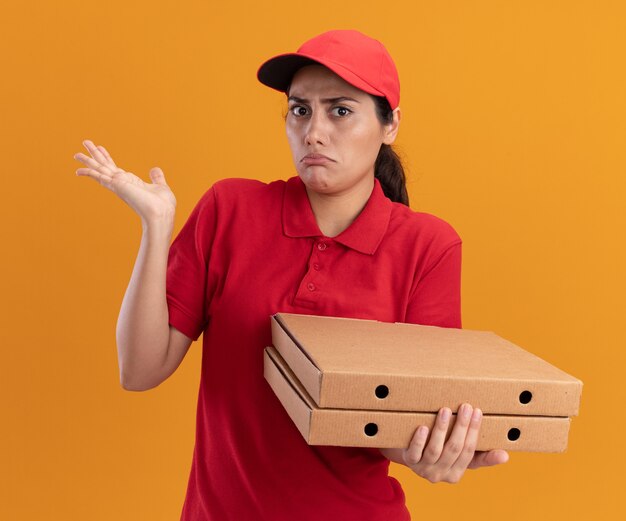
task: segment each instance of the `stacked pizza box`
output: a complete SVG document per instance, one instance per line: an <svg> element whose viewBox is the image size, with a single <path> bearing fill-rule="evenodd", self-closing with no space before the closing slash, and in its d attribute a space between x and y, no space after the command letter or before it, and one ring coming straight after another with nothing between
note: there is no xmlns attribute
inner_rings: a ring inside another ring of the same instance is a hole
<svg viewBox="0 0 626 521"><path fill-rule="evenodd" d="M466 402L484 412L476 450L504 449L509 451L562 452L567 446L571 417L578 415L582 386L581 381L529 352L491 332L369 320L284 313L271 316L273 346L266 347L264 354L264 376L308 444L355 447L406 448L419 424L433 428L438 410L445 406L451 408L453 414L447 436L451 433L459 406Z"/></svg>

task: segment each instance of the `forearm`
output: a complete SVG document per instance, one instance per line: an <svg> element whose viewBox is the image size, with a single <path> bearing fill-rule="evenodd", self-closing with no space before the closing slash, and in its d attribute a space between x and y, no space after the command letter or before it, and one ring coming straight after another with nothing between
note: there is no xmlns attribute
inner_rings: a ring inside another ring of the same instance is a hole
<svg viewBox="0 0 626 521"><path fill-rule="evenodd" d="M130 390L144 390L158 385L162 380L161 376L167 355L169 340L168 309L166 298L166 275L168 255L174 220L172 216L144 224L140 247L133 271L120 310L116 331L120 380L123 387Z"/></svg>

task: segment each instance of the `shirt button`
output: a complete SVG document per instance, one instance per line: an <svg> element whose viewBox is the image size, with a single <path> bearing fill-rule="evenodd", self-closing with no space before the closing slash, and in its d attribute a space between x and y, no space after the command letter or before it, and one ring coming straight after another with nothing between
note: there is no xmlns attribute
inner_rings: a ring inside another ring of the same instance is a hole
<svg viewBox="0 0 626 521"><path fill-rule="evenodd" d="M308 283L307 287L309 290L310 291L314 291L316 288L314 284L312 283Z"/></svg>
<svg viewBox="0 0 626 521"><path fill-rule="evenodd" d="M317 271L321 270L320 269L320 265L318 263L314 263L313 265L313 269Z"/></svg>
<svg viewBox="0 0 626 521"><path fill-rule="evenodd" d="M324 251L327 247L327 244L322 242L321 242L317 244L317 246L320 251Z"/></svg>

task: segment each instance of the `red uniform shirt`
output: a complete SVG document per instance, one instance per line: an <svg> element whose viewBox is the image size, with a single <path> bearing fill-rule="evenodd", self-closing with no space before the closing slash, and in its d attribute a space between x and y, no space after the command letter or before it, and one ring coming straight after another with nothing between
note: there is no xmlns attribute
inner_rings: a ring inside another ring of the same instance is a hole
<svg viewBox="0 0 626 521"><path fill-rule="evenodd" d="M167 272L167 297L169 324L196 341L204 332L195 447L181 520L294 521L397 521L410 519L400 482L388 475L389 461L376 449L308 445L263 377L263 349L271 344L270 315L279 312L312 314L461 328L460 307L461 239L450 225L433 215L414 211L385 197L378 180L364 209L347 229L334 238L325 237L318 227L303 183L298 176L268 183L247 179L225 179L217 182L204 193L170 247Z"/></svg>

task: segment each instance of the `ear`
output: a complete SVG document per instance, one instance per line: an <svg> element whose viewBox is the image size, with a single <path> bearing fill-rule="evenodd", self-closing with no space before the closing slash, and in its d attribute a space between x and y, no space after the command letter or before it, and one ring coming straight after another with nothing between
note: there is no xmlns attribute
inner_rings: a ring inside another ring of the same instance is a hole
<svg viewBox="0 0 626 521"><path fill-rule="evenodd" d="M385 126L383 138L383 143L390 145L395 141L396 136L398 132L401 116L400 106L393 110L393 121L389 124Z"/></svg>

